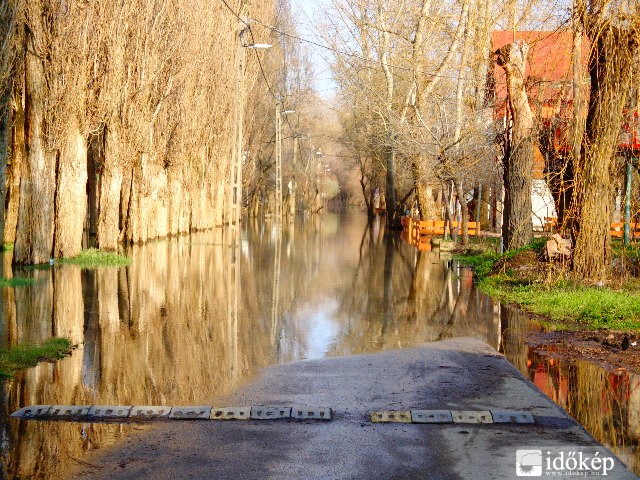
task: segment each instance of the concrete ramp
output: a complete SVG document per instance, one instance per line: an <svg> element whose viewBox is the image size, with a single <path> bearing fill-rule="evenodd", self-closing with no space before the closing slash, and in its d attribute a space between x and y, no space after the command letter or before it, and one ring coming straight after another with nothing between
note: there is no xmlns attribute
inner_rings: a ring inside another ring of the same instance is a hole
<svg viewBox="0 0 640 480"><path fill-rule="evenodd" d="M87 456L69 477L133 479L164 479L187 478L216 479L402 479L513 479L519 476L546 476L547 467L572 472L583 468L606 470L607 477L618 479L637 478L571 418L540 392L505 359L485 344L475 339L465 338L430 344L421 348L390 351L379 354L306 361L268 368L244 389L215 402L222 405L329 405L334 416L331 422L284 419L273 422L257 420L217 422L159 422L150 429L129 438L125 444ZM402 421L371 421L380 413Z"/></svg>

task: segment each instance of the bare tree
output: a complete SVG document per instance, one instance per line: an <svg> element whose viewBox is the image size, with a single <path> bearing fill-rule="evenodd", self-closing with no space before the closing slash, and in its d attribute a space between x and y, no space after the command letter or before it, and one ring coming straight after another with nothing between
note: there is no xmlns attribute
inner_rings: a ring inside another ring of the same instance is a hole
<svg viewBox="0 0 640 480"><path fill-rule="evenodd" d="M640 44L640 14L638 2L611 2L607 0L578 0L576 12L592 45L589 55L588 65L591 82L585 133L582 142L580 155L575 155L575 185L572 201L573 235L575 242L573 265L574 274L579 278L599 282L607 281L611 267L611 253L609 228L613 191L612 173L624 108L630 91L633 68Z"/></svg>
<svg viewBox="0 0 640 480"><path fill-rule="evenodd" d="M533 163L533 117L525 88L525 67L529 46L523 42L516 42L503 47L497 51L497 63L506 70L509 116L507 122L509 126L506 133L504 163L504 179L505 193L503 231L503 241L506 249L514 249L522 247L530 243L533 237L531 192Z"/></svg>

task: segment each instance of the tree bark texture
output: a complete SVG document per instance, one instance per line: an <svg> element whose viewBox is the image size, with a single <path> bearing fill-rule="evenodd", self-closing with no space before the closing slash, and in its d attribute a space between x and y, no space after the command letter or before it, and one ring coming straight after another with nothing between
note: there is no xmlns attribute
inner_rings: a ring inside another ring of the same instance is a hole
<svg viewBox="0 0 640 480"><path fill-rule="evenodd" d="M4 88L0 84L0 199L4 200L7 193L7 167L9 160L12 131L11 124L11 112L10 101L12 86L10 81ZM0 238L5 238L5 216L0 213Z"/></svg>
<svg viewBox="0 0 640 480"><path fill-rule="evenodd" d="M24 119L25 115L23 104L23 94L16 92L16 96L19 100L17 109L13 111L13 122L11 144L11 155L10 162L7 169L5 201L5 225L3 242L14 244L16 237L16 232L20 199L20 187L22 167L26 157L26 152L25 148L26 144Z"/></svg>
<svg viewBox="0 0 640 480"><path fill-rule="evenodd" d="M233 143L230 116L234 96L231 88L239 72L229 60L237 54L238 44L228 41L237 37L237 19L222 5L197 0L190 8L179 9L176 3L163 0L151 4L138 0L115 4L31 1L7 2L1 13L11 12L10 20L1 24L0 62L0 172L7 172L6 193L0 192L5 204L5 232L0 231L3 242L14 242L14 261L20 264L43 263L53 256L68 256L78 254L83 238L83 226L90 206L91 230L100 248L116 250L119 241L136 242L223 225L224 188L229 176L229 154ZM259 75L259 65L254 60L243 66L245 97ZM94 132L107 132L104 148L95 159L92 153ZM273 5L270 1L258 4L252 13L270 17ZM6 110L8 92L11 96L11 108Z"/></svg>
<svg viewBox="0 0 640 480"><path fill-rule="evenodd" d="M573 260L573 272L578 278L597 282L606 281L611 270L610 220L613 191L612 171L619 135L623 110L631 83L634 59L638 49L637 39L630 30L613 27L604 22L594 22L586 29L593 43L589 56L589 69L591 85L585 134L582 143L582 152L575 162L575 180L572 219L572 235L575 241Z"/></svg>
<svg viewBox="0 0 640 480"><path fill-rule="evenodd" d="M25 107L26 157L21 177L20 202L17 232L14 250L14 262L18 264L36 264L48 262L52 253L54 224L55 162L56 153L48 150L45 143L46 129L46 103L47 85L44 66L37 49L39 43L31 31L26 31L27 47L25 63L25 92L26 98Z"/></svg>
<svg viewBox="0 0 640 480"><path fill-rule="evenodd" d="M481 226L483 230L489 230L491 225L490 218L490 212L491 190L489 187L482 183L482 194L480 208L480 212Z"/></svg>
<svg viewBox="0 0 640 480"><path fill-rule="evenodd" d="M424 181L423 167L426 163L425 155L419 155L417 161L412 163L412 169L415 192L421 219L427 219L431 220L440 218L440 212L433 196L433 187Z"/></svg>
<svg viewBox="0 0 640 480"><path fill-rule="evenodd" d="M127 212L121 212L121 191L123 183L122 167L118 163L118 143L116 131L104 131L105 168L100 180L99 198L98 203L99 207L98 211L97 234L96 239L98 248L113 251L117 250L120 236L120 220L122 213L126 216ZM124 201L128 203L128 197Z"/></svg>
<svg viewBox="0 0 640 480"><path fill-rule="evenodd" d="M386 147L386 165L387 169L386 178L386 189L385 193L387 213L387 224L390 229L398 228L399 224L399 218L397 212L397 200L395 183L395 162L396 152L394 147L390 145Z"/></svg>
<svg viewBox="0 0 640 480"><path fill-rule="evenodd" d="M508 132L507 147L504 162L504 171L503 175L505 191L504 211L502 233L505 249L517 249L530 243L533 237L531 189L534 151L533 136L533 118L525 87L525 67L528 50L528 45L522 41L503 46L497 52L497 63L504 68L506 75L508 103L512 124Z"/></svg>
<svg viewBox="0 0 640 480"><path fill-rule="evenodd" d="M467 204L465 198L462 182L460 181L454 181L455 186L456 190L457 198L461 208L462 224L461 228L462 236L462 243L463 247L467 247L469 244L469 235L468 231L469 213L469 209Z"/></svg>
<svg viewBox="0 0 640 480"><path fill-rule="evenodd" d="M70 118L64 143L60 151L57 166L55 218L54 257L72 257L78 255L82 249L82 237L87 207L86 193L87 177L87 143L84 136L80 131L76 121Z"/></svg>

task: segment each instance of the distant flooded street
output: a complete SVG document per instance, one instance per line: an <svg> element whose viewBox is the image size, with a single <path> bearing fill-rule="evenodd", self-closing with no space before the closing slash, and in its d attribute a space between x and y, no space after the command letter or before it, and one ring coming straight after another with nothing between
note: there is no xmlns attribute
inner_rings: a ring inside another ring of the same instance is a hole
<svg viewBox="0 0 640 480"><path fill-rule="evenodd" d="M474 288L472 273L435 251L422 253L393 235L385 235L383 221L368 222L360 212L301 219L280 229L268 222L248 221L234 249L229 232L219 230L131 247L132 266L85 269L72 265L11 271L10 258L4 258L3 277L26 276L36 279L32 286L2 289L0 312L0 347L40 341L53 336L67 337L79 345L70 357L54 364L42 363L0 384L0 478L59 478L69 465L83 461L84 452L112 444L142 425L20 421L7 416L22 406L38 404L163 405L213 405L216 397L228 393L248 380L264 366L298 360L376 352L461 336L476 336L501 352L526 376L638 472L640 468L637 446L640 435L640 376L622 372L610 373L587 362L570 365L530 352L523 335L542 327L515 311L496 304Z"/></svg>

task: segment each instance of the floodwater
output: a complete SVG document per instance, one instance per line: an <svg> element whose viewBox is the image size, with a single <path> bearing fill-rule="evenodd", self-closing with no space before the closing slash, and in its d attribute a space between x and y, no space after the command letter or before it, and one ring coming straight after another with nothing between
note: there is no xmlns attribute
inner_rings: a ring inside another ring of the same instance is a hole
<svg viewBox="0 0 640 480"><path fill-rule="evenodd" d="M477 336L505 354L518 369L638 471L637 443L640 436L640 377L624 372L609 373L588 363L568 365L529 351L522 335L542 327L515 311L496 304L475 289L471 273L437 252L419 252L396 236L386 235L379 220L368 225L364 215L353 213L298 220L281 228L265 222L248 222L240 236L221 230L155 242L131 248L132 266L84 270L69 264L50 269L12 271L8 257L4 262L4 276L28 276L36 279L33 286L1 289L0 347L38 341L54 336L70 337L79 346L70 357L52 364L43 362L0 384L0 478L61 478L69 465L87 462L84 453L122 440L144 425L19 421L7 415L25 405L38 404L165 405L213 405L216 397L239 387L264 366L297 360L375 352L461 336Z"/></svg>

